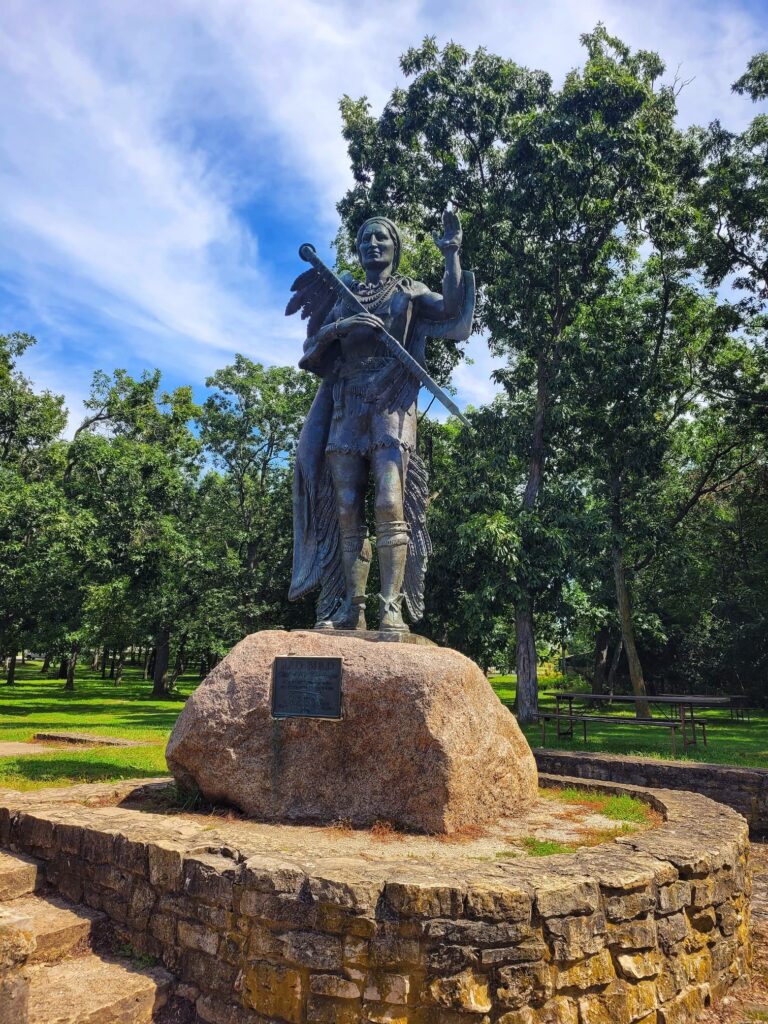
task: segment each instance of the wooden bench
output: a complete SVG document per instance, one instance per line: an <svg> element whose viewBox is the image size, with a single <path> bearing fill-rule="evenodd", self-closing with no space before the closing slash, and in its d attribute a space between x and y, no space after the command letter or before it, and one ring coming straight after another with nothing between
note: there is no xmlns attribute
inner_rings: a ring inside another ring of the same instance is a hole
<svg viewBox="0 0 768 1024"><path fill-rule="evenodd" d="M546 745L546 722L551 721L556 721L558 739L563 735L573 737L573 724L579 721L582 725L585 744L587 739L587 723L626 724L634 726L645 726L667 728L670 732L672 754L676 754L676 733L684 727L679 719L641 719L634 717L585 714L567 714L552 712L540 712L538 716L542 732L542 746ZM686 726L692 725L701 729L704 746L706 746L706 724L701 720L686 720ZM569 729L563 730L561 726L562 722L568 723Z"/></svg>
<svg viewBox="0 0 768 1024"><path fill-rule="evenodd" d="M730 718L733 720L750 722L751 718L751 712L753 709L749 706L747 697L744 695L730 695Z"/></svg>

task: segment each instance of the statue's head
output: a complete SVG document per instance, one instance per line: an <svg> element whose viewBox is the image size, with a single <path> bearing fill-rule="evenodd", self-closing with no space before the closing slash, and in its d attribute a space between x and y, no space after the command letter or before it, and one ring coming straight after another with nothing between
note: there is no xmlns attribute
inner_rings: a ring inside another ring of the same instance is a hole
<svg viewBox="0 0 768 1024"><path fill-rule="evenodd" d="M382 216L377 216L368 219L361 225L356 237L356 245L359 259L364 269L382 269L390 265L393 273L397 270L400 261L401 249L401 241L399 232L395 224L387 218Z"/></svg>

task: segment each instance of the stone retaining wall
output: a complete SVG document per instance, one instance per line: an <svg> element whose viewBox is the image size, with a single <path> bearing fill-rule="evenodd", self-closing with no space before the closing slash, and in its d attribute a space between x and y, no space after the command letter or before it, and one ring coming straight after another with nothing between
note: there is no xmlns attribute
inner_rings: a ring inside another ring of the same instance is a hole
<svg viewBox="0 0 768 1024"><path fill-rule="evenodd" d="M658 828L565 856L480 863L472 874L431 876L427 867L387 864L384 878L368 862L339 858L287 862L229 845L202 823L112 806L96 807L93 786L78 795L25 794L0 791L0 845L44 860L48 879L65 897L107 912L137 952L156 956L184 982L202 1020L216 1024L359 1024L683 1024L749 971L749 849L746 824L735 812L699 796L657 791L646 795L668 819ZM125 785L111 789L117 800L128 791Z"/></svg>
<svg viewBox="0 0 768 1024"><path fill-rule="evenodd" d="M745 817L749 825L751 835L756 838L768 835L768 770L758 768L631 757L600 753L568 751L534 748L533 752L540 772L564 775L597 781L612 781L618 783L632 783L640 786L692 791L729 806Z"/></svg>
<svg viewBox="0 0 768 1024"><path fill-rule="evenodd" d="M14 1024L27 1019L26 1012L28 1000L28 979L23 969L28 959L35 949L35 940L29 919L9 909L0 906L0 1024Z"/></svg>

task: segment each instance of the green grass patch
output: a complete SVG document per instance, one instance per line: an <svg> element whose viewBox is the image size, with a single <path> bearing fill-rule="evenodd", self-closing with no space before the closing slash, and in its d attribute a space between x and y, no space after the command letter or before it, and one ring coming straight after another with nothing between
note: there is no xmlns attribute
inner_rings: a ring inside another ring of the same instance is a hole
<svg viewBox="0 0 768 1024"><path fill-rule="evenodd" d="M644 801L628 795L611 795L592 790L582 790L570 787L564 788L540 788L540 795L544 798L584 806L595 812L615 821L634 824L646 824L654 819L654 810Z"/></svg>
<svg viewBox="0 0 768 1024"><path fill-rule="evenodd" d="M0 757L0 786L25 790L79 783L151 777L168 774L164 753L168 738L186 698L198 684L197 675L184 677L178 683L178 693L167 699L158 699L151 695L151 681L142 680L141 668L126 666L122 685L116 688L112 681L85 667L79 668L73 692L64 691L64 680L43 677L39 661L17 667L17 683L12 687L0 685L0 741L26 742L40 732L85 732L142 741L142 746L126 748L101 747L85 748L74 746L58 749L51 747L50 753L25 756Z"/></svg>
<svg viewBox="0 0 768 1024"><path fill-rule="evenodd" d="M601 809L600 813L612 820L627 823L645 823L650 817L650 807L641 801L625 795L607 797Z"/></svg>
<svg viewBox="0 0 768 1024"><path fill-rule="evenodd" d="M541 840L534 837L524 837L521 841L524 848L529 855L537 857L574 853L577 848L576 846L553 840Z"/></svg>
<svg viewBox="0 0 768 1024"><path fill-rule="evenodd" d="M557 737L555 722L547 723L545 747L556 749L613 753L636 757L650 757L664 759L768 768L768 711L752 710L749 721L731 719L729 709L696 709L696 717L703 720L707 727L707 744L705 748L699 734L698 744L683 750L682 738L678 735L676 742L677 751L673 756L668 729L648 728L625 723L588 723L586 743L579 723L572 738ZM489 681L502 702L511 708L515 697L515 684L509 677L491 677ZM633 704L601 704L596 714L621 718L632 714ZM539 702L542 709L555 711L555 699L545 691L558 688L553 683L554 677L548 677L546 686L540 685ZM542 747L541 726L535 723L521 727L531 747ZM653 718L663 719L664 711L652 707ZM574 705L574 713L582 713L583 707ZM569 689L579 689L569 685Z"/></svg>
<svg viewBox="0 0 768 1024"><path fill-rule="evenodd" d="M31 790L54 786L64 786L87 782L113 781L137 778L150 778L169 774L164 755L164 744L143 747L119 748L97 747L82 749L63 750L51 749L50 755L37 754L24 757L0 758L0 787L22 790Z"/></svg>
<svg viewBox="0 0 768 1024"><path fill-rule="evenodd" d="M111 781L167 774L164 746L187 697L199 683L196 673L180 679L177 693L170 699L157 699L151 695L151 682L142 679L140 667L126 666L121 687L81 664L78 668L74 692L65 691L63 680L43 677L39 661L17 666L17 682L13 688L0 684L0 741L25 742L42 731L77 731L142 741L136 748L67 748L40 755L0 757L0 787L31 789L90 781ZM708 746L690 747L679 759L768 768L768 712L754 712L750 722L732 721L725 710L707 710L696 713L707 721ZM597 723L589 727L586 745L580 732L572 739L555 740L554 728L547 729L547 744L565 749L602 751L633 756L672 757L668 734L663 730ZM601 812L618 821L638 822L628 798L618 797ZM511 706L515 697L515 675L495 676L490 681L501 700ZM545 692L564 683L560 675L547 675L540 680L541 707L554 707L554 699ZM534 724L522 730L533 747L541 744L540 728ZM626 705L599 710L618 715L627 714Z"/></svg>

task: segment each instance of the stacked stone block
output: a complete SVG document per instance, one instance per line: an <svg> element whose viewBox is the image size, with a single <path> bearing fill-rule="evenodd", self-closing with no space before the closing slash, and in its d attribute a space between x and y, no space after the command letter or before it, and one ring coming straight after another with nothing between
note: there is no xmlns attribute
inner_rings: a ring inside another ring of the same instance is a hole
<svg viewBox="0 0 768 1024"><path fill-rule="evenodd" d="M183 981L201 1019L212 1024L359 1024L678 1024L695 1020L701 1009L749 973L749 881L747 828L740 816L702 797L659 791L650 796L668 819L658 828L568 856L528 858L478 867L476 874L434 878L406 863L386 866L386 877L363 873L359 862L343 860L303 865L217 844L200 846L201 828L187 832L159 816L121 809L35 803L23 794L0 794L0 844L44 860L48 880L66 897L106 912L137 952L157 957Z"/></svg>
<svg viewBox="0 0 768 1024"><path fill-rule="evenodd" d="M27 973L24 969L28 959L35 951L35 940L29 919L10 910L0 906L0 1024L15 1024L26 1019L29 986Z"/></svg>
<svg viewBox="0 0 768 1024"><path fill-rule="evenodd" d="M569 751L535 748L533 752L539 771L555 775L577 777L583 780L604 781L633 786L691 791L731 807L746 818L752 837L757 838L768 836L768 770L754 767L663 760L656 758L639 758L622 755L588 751Z"/></svg>

